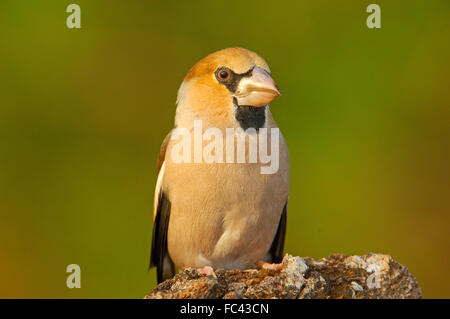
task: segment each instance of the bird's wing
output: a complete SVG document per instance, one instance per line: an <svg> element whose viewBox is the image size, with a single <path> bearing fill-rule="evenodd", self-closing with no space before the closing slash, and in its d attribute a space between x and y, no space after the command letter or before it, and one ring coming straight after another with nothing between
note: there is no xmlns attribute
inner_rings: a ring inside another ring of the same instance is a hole
<svg viewBox="0 0 450 319"><path fill-rule="evenodd" d="M286 202L281 215L278 227L276 234L269 251L272 263L279 263L282 261L283 257L283 253L285 237L286 232L287 212L287 202Z"/></svg>
<svg viewBox="0 0 450 319"><path fill-rule="evenodd" d="M168 142L169 142L171 133L171 131L163 141L158 159L158 168L159 172L155 190L154 209L153 220L154 218L150 263L150 267L157 267L157 281L159 283L171 277L175 274L175 266L168 253L167 240L169 222L171 205L169 198L163 191L162 186L164 176L165 166L164 160Z"/></svg>
<svg viewBox="0 0 450 319"><path fill-rule="evenodd" d="M165 166L165 156L167 147L170 140L171 135L172 131L170 131L165 138L161 146L160 151L158 157L157 165L158 175L156 186L155 188L154 201L153 219L155 220L156 215L159 201L162 190L162 184L164 176Z"/></svg>

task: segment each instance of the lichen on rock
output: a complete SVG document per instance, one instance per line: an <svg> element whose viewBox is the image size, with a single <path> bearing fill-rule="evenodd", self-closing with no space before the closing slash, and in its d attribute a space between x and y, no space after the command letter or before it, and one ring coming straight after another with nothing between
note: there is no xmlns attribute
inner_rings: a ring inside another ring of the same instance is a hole
<svg viewBox="0 0 450 319"><path fill-rule="evenodd" d="M421 298L421 290L414 276L409 273L408 269L395 261L389 255L379 254L369 254L362 256L348 256L340 254L336 254L318 261L308 257L294 257L287 254L283 260L281 271L263 269L233 270L215 270L216 277L199 275L195 269L190 269L182 271L170 279L160 284L144 298L149 299L158 299L162 298L177 299L217 298L228 299L245 298L258 299L278 298L301 299L334 298Z"/></svg>

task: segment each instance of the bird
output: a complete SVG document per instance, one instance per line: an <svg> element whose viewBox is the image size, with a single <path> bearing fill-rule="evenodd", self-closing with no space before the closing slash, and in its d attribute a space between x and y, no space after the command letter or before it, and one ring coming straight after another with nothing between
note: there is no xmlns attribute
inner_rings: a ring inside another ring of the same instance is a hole
<svg viewBox="0 0 450 319"><path fill-rule="evenodd" d="M258 267L279 270L282 261L286 230L290 175L289 155L286 142L281 133L274 138L269 135L269 144L274 140L278 146L278 170L269 174L262 174L261 167L265 165L259 157L256 162L249 161L249 145L245 146L245 161L222 161L208 162L195 160L182 162L174 159L175 149L179 149L180 136L174 137L177 129L191 134L185 151L194 151L194 139L195 123L202 122L202 132L208 129L214 129L225 136L226 129L235 129L238 135L248 138L260 136L263 129L278 130L268 104L281 94L271 75L269 67L265 60L254 52L243 48L233 47L214 52L197 62L188 72L178 90L174 126L162 143L158 158L158 175L155 189L150 268L156 267L158 284L174 276L176 269L194 268L202 275L215 275L215 269L245 269ZM237 142L233 141L231 158L237 157ZM208 140L201 140L200 146L205 146ZM191 160L195 155L191 153L186 157Z"/></svg>

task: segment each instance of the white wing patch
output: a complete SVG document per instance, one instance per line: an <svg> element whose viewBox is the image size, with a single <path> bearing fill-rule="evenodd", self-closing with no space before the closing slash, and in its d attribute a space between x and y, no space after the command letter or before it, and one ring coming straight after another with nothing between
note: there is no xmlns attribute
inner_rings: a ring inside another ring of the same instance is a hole
<svg viewBox="0 0 450 319"><path fill-rule="evenodd" d="M159 172L155 189L154 202L154 206L153 219L155 219L159 203L160 193L161 195L162 184L165 168L165 161L164 161L161 167Z"/></svg>

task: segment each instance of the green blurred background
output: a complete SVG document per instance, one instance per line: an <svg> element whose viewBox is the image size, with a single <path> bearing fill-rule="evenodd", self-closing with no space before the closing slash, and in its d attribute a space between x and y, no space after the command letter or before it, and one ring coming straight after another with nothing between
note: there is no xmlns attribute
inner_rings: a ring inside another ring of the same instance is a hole
<svg viewBox="0 0 450 319"><path fill-rule="evenodd" d="M190 66L209 53L226 47L241 46L257 52L267 60L284 95L271 103L272 111L287 141L291 155L292 177L286 249L291 254L319 258L338 252L348 254L387 253L406 266L418 279L425 297L450 297L450 90L450 1L376 1L381 7L382 29L367 29L366 22L368 1L59 1L1 0L0 8L0 297L79 298L141 298L155 286L155 271L148 271L151 236L153 191L156 179L156 159L161 142L173 124L177 89ZM66 28L66 6L73 2L81 6L82 29ZM73 263L81 265L82 289L66 288L66 266Z"/></svg>

